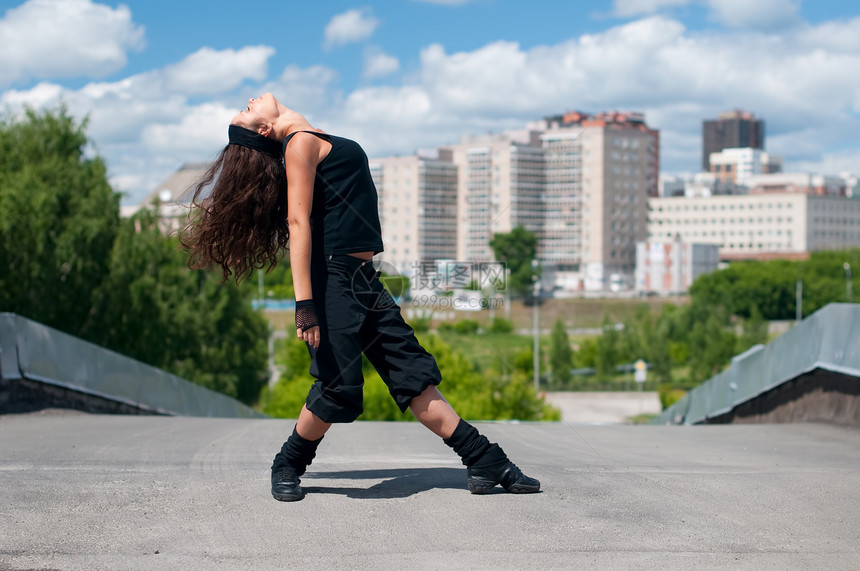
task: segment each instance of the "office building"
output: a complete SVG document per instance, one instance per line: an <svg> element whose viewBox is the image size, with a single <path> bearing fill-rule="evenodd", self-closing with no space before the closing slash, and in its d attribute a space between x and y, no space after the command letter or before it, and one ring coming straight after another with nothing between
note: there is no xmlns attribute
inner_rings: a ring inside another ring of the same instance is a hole
<svg viewBox="0 0 860 571"><path fill-rule="evenodd" d="M860 246L860 200L834 195L819 195L802 192L760 192L744 195L724 195L701 197L663 197L649 199L648 241L666 241L679 238L685 242L715 244L720 247L720 259L760 259L803 255L813 251L854 247Z"/></svg>
<svg viewBox="0 0 860 571"><path fill-rule="evenodd" d="M652 293L662 295L684 294L699 276L716 270L719 265L719 248L716 244L686 243L677 238L658 242L641 242L637 244L637 256L635 280L635 289L641 293Z"/></svg>
<svg viewBox="0 0 860 571"><path fill-rule="evenodd" d="M747 147L745 148L728 148L710 155L710 171L718 182L722 184L745 184L748 178L756 175L782 172L782 157L770 154L760 149Z"/></svg>
<svg viewBox="0 0 860 571"><path fill-rule="evenodd" d="M764 149L765 139L765 125L763 120L757 120L752 113L739 110L735 110L727 113L720 114L716 120L707 120L703 122L702 171L710 172L710 157L712 153L716 153L729 148L745 148Z"/></svg>

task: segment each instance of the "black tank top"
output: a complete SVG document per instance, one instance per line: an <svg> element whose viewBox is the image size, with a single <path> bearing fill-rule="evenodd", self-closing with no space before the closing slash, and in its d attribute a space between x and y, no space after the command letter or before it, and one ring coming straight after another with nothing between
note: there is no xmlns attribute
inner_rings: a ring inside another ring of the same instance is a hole
<svg viewBox="0 0 860 571"><path fill-rule="evenodd" d="M367 157L360 145L349 139L312 131L305 131L331 143L331 151L317 166L311 215L313 253L322 252L327 255L371 251L378 253L383 251L378 208L378 194L372 179ZM289 142L296 132L286 136L283 145L284 154Z"/></svg>

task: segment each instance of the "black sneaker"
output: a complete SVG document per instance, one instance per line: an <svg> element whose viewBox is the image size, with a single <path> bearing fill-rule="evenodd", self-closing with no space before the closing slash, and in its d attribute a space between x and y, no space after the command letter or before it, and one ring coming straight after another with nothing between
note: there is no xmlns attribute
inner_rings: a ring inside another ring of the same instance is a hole
<svg viewBox="0 0 860 571"><path fill-rule="evenodd" d="M276 500L288 502L289 501L297 501L303 499L304 493L300 485L300 480L294 468L288 464L272 468L271 481L271 489L272 495Z"/></svg>
<svg viewBox="0 0 860 571"><path fill-rule="evenodd" d="M523 474L521 470L509 460L507 463L497 467L480 467L474 466L467 469L467 476L468 488L472 494L486 494L499 483L507 492L520 494L525 493L535 493L540 491L540 482Z"/></svg>

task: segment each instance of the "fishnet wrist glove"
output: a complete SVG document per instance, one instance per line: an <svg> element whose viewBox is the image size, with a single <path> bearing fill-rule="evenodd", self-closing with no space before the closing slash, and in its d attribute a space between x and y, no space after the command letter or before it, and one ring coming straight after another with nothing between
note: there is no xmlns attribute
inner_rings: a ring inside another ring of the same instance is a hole
<svg viewBox="0 0 860 571"><path fill-rule="evenodd" d="M319 325L318 319L315 311L313 299L296 301L296 309L295 314L296 324L296 328L301 330L303 332L315 326Z"/></svg>

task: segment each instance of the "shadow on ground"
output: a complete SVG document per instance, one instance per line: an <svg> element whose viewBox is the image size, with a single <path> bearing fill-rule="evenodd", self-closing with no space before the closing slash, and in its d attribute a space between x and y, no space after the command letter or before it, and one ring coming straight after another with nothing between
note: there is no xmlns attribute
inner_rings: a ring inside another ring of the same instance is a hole
<svg viewBox="0 0 860 571"><path fill-rule="evenodd" d="M401 468L399 469L385 469L355 470L331 472L308 472L302 477L303 488L307 493L322 494L337 494L356 499L384 499L403 498L434 489L466 489L466 468ZM325 486L307 485L315 480L383 480L368 487L354 487L334 485Z"/></svg>

